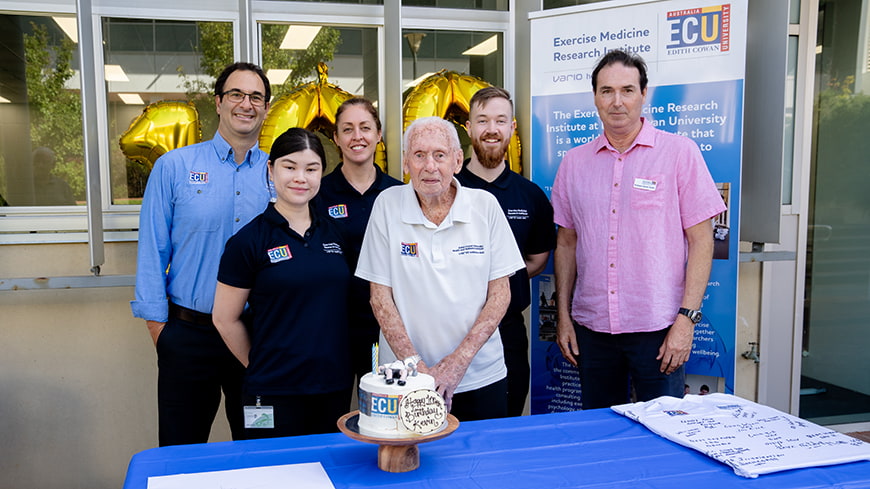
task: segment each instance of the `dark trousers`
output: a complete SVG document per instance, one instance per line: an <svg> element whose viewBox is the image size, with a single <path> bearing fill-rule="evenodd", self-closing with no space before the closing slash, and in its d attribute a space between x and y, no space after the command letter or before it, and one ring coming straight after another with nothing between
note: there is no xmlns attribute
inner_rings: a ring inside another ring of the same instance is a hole
<svg viewBox="0 0 870 489"><path fill-rule="evenodd" d="M340 417L348 413L351 395L349 390L344 390L330 393L303 395L260 395L261 406L272 406L274 416L274 428L245 428L245 435L247 439L256 439L338 432L337 422ZM244 406L255 406L257 395L243 394Z"/></svg>
<svg viewBox="0 0 870 489"><path fill-rule="evenodd" d="M630 392L633 385L637 402L646 401L665 395L682 398L685 384L685 366L681 367L669 375L659 372L661 362L655 359L669 329L651 332L616 334L598 333L575 323L574 327L580 352L579 366L581 389L581 403L584 409L603 408L631 402Z"/></svg>
<svg viewBox="0 0 870 489"><path fill-rule="evenodd" d="M530 367L528 358L529 346L528 335L522 313L508 311L499 325L499 330L504 349L505 364L507 368L507 414L512 417L521 416L524 410L529 390L530 376Z"/></svg>
<svg viewBox="0 0 870 489"><path fill-rule="evenodd" d="M207 442L211 428L220 404L222 391L225 398L225 409L233 440L243 439L244 435L241 408L241 390L245 369L229 350L214 326L185 321L171 316L158 338L157 347L159 373L158 380L159 446L201 443Z"/></svg>
<svg viewBox="0 0 870 489"><path fill-rule="evenodd" d="M507 417L507 379L503 379L494 383L475 390L454 394L450 413L454 415L459 421L468 421L499 418Z"/></svg>

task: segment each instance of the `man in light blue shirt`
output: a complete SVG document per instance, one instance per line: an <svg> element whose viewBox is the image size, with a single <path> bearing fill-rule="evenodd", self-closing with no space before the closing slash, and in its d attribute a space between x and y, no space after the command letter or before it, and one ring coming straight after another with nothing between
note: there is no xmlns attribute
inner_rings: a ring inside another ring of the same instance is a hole
<svg viewBox="0 0 870 489"><path fill-rule="evenodd" d="M141 207L135 299L130 303L134 316L145 319L158 353L158 390L159 442L160 446L207 442L223 391L227 416L234 439L242 438L243 425L240 395L244 368L227 348L214 326L211 318L218 266L227 239L265 209L271 196L266 171L268 155L257 146L261 127L269 107L270 85L261 68L249 63L236 63L227 67L215 82L215 103L220 122L213 140L170 151L158 159L151 172Z"/></svg>

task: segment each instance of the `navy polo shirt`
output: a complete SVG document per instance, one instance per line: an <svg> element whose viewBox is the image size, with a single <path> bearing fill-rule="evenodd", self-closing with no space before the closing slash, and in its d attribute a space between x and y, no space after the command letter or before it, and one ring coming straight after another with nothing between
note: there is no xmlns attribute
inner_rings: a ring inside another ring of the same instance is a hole
<svg viewBox="0 0 870 489"><path fill-rule="evenodd" d="M321 214L330 218L340 227L347 241L347 254L352 273L356 268L363 239L375 199L383 190L403 183L386 174L375 164L376 177L372 185L362 194L349 183L341 171L343 163L340 163L331 173L323 178L316 200L318 210ZM372 341L377 341L378 324L371 310L369 282L354 276L351 283L349 305L349 313L351 324L351 334L360 333L364 336L374 335Z"/></svg>
<svg viewBox="0 0 870 489"><path fill-rule="evenodd" d="M488 182L471 172L467 167L471 159L467 159L457 177L461 185L472 188L483 189L495 196L505 214L519 249L523 257L553 250L556 244L556 230L553 220L553 209L545 193L534 183L513 171L505 163L502 173L492 182ZM507 312L520 313L530 305L530 288L527 268L523 268L510 277L511 301Z"/></svg>
<svg viewBox="0 0 870 489"><path fill-rule="evenodd" d="M218 280L227 285L250 290L248 302L252 319L248 328L251 346L244 390L248 395L300 395L333 392L351 388L352 382L348 346L347 292L351 274L344 252L344 239L334 224L312 212L312 225L302 237L290 228L285 218L270 203L265 212L255 218L228 241L220 262Z"/></svg>

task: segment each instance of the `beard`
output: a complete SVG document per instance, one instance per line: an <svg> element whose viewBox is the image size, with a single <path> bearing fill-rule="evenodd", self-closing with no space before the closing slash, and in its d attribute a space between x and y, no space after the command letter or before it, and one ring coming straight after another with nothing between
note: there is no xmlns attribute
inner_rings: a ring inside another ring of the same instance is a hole
<svg viewBox="0 0 870 489"><path fill-rule="evenodd" d="M484 137L472 139L472 146L478 160L484 168L492 169L497 167L504 162L505 157L509 144L509 140L505 141L503 140L501 145L496 148L488 148L483 145L482 140L486 139L488 135L484 135Z"/></svg>

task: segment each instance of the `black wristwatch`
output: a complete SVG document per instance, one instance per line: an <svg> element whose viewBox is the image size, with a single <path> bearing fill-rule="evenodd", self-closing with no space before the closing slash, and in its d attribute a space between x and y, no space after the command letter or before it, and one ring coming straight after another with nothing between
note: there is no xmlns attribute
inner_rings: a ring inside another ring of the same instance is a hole
<svg viewBox="0 0 870 489"><path fill-rule="evenodd" d="M681 314L687 317L691 320L694 325L700 322L702 318L702 314L701 311L680 307L677 314Z"/></svg>

